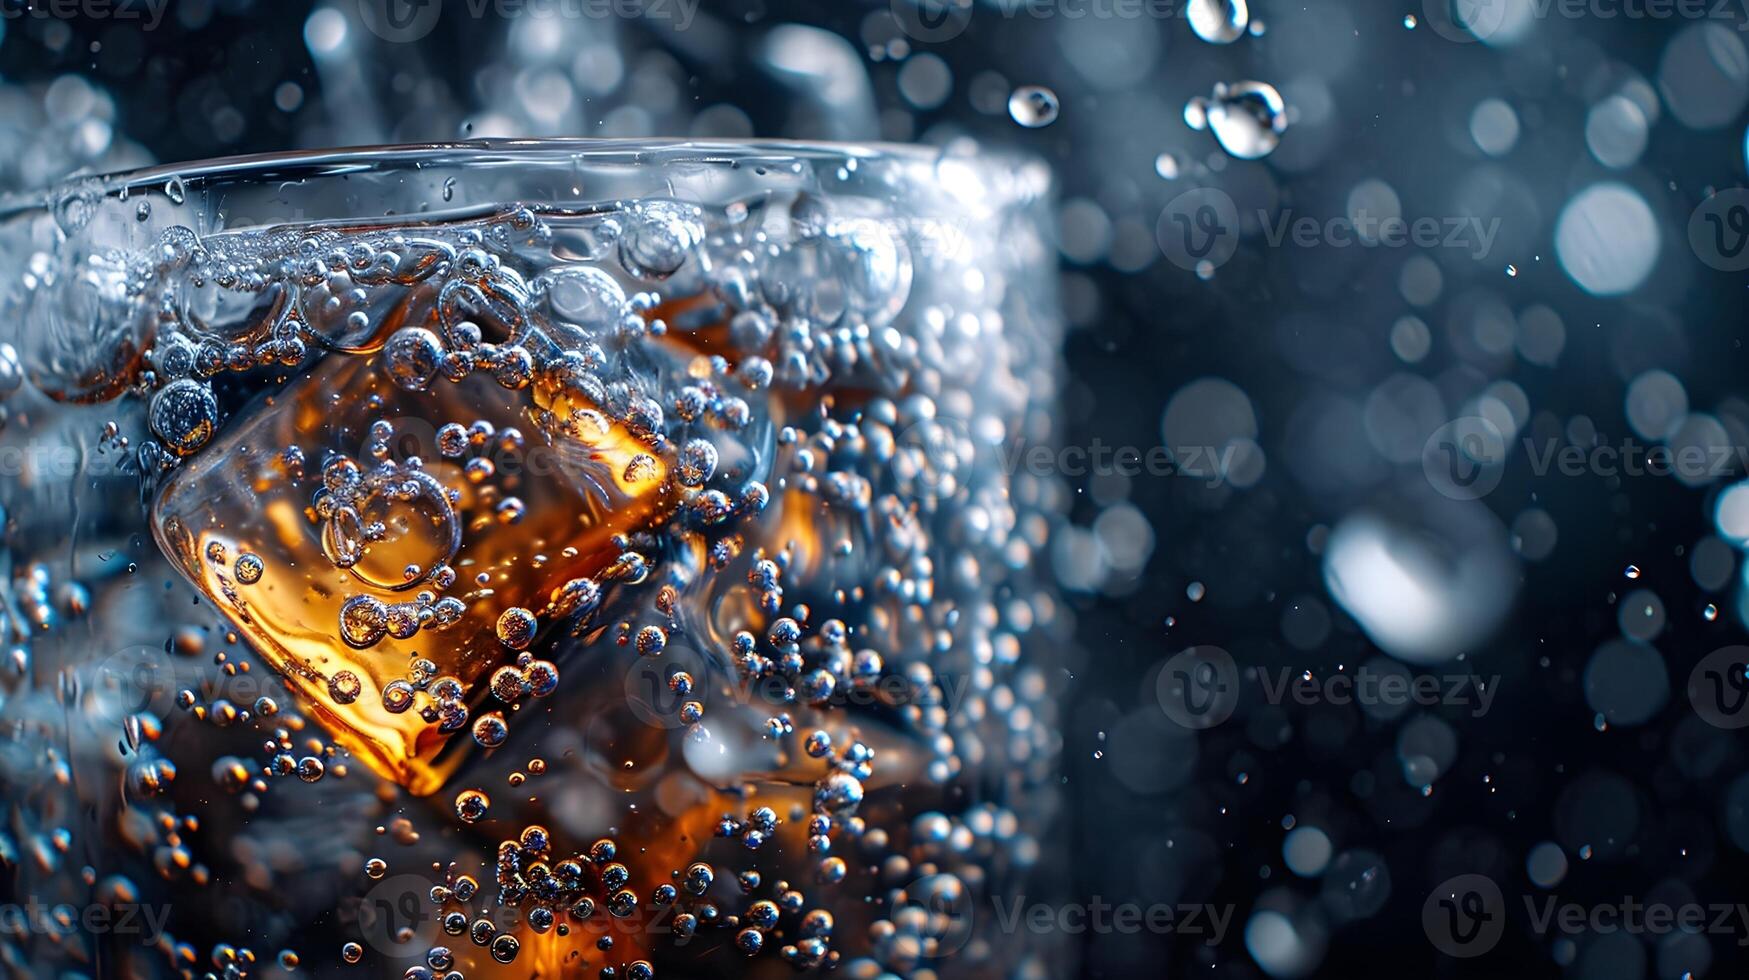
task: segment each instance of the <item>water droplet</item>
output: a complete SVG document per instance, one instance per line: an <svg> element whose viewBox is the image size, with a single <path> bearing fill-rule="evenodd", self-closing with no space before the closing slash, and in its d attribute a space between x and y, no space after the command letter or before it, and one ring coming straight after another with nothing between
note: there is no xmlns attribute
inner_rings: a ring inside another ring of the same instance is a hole
<svg viewBox="0 0 1749 980"><path fill-rule="evenodd" d="M1207 127L1208 100L1201 96L1195 96L1187 101L1183 111L1183 118L1188 127L1197 131L1204 131Z"/></svg>
<svg viewBox="0 0 1749 980"><path fill-rule="evenodd" d="M1245 0L1191 0L1186 12L1191 27L1198 37L1207 42L1217 44L1229 44L1244 34L1249 20L1248 6Z"/></svg>
<svg viewBox="0 0 1749 980"><path fill-rule="evenodd" d="M1059 99L1053 91L1042 86L1026 85L1015 89L1008 102L1009 114L1014 121L1027 128L1039 128L1049 125L1057 119L1060 109Z"/></svg>
<svg viewBox="0 0 1749 980"><path fill-rule="evenodd" d="M186 201L186 191L183 179L178 175L168 179L164 189L165 194L173 204L180 205Z"/></svg>
<svg viewBox="0 0 1749 980"><path fill-rule="evenodd" d="M1243 81L1229 85L1217 85L1205 108L1207 124L1224 150L1238 159L1257 159L1267 155L1275 149L1287 127L1285 105L1278 91L1266 82ZM1186 105L1186 121L1191 122L1192 108Z"/></svg>

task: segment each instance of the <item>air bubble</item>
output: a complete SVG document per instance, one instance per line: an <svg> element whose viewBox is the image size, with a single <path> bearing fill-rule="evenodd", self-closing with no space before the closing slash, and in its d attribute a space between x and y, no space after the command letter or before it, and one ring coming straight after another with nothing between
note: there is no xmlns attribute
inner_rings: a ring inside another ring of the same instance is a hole
<svg viewBox="0 0 1749 980"><path fill-rule="evenodd" d="M329 692L334 701L343 705L351 704L356 701L362 691L362 684L359 677L354 672L342 670L333 675L329 682Z"/></svg>
<svg viewBox="0 0 1749 980"><path fill-rule="evenodd" d="M350 598L343 604L340 614L340 634L348 645L361 649L373 646L387 634L387 607L379 600L369 595L357 595Z"/></svg>
<svg viewBox="0 0 1749 980"><path fill-rule="evenodd" d="M403 389L411 391L424 390L438 373L442 365L444 354L442 343L434 332L420 327L403 327L391 336L384 348L385 369L393 381Z"/></svg>
<svg viewBox="0 0 1749 980"><path fill-rule="evenodd" d="M212 438L218 422L218 405L210 389L202 383L189 379L178 379L154 394L149 411L149 424L154 434L173 452L180 456L190 455L198 450Z"/></svg>
<svg viewBox="0 0 1749 980"><path fill-rule="evenodd" d="M525 608L513 607L501 613L496 625L496 634L502 644L514 650L526 649L532 642L538 629L538 621L534 613Z"/></svg>
<svg viewBox="0 0 1749 980"><path fill-rule="evenodd" d="M620 242L620 256L622 264L632 275L647 279L664 279L677 272L692 250L703 238L702 229L677 206L657 203L640 209L633 217Z"/></svg>

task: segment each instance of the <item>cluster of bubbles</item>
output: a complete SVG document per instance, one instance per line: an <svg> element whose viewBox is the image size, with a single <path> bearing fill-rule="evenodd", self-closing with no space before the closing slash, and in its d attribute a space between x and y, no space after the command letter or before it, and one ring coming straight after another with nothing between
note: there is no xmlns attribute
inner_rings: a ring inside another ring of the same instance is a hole
<svg viewBox="0 0 1749 980"><path fill-rule="evenodd" d="M102 800L132 832L115 856L137 847L157 865L157 894L262 897L296 876L319 884L295 899L314 916L326 898L358 934L322 949L288 948L272 960L289 971L312 958L454 980L481 964L601 957L604 975L650 977L663 962L772 954L795 966L917 972L946 957L1018 968L1041 953L985 939L963 949L915 907L940 891L982 902L1024 888L1052 793L1058 736L1036 649L1061 621L1051 586L1031 569L1064 499L1052 478L1004 472L989 455L1005 431L1048 440L1056 326L1041 263L1051 256L1034 222L1046 185L1041 171L990 166L964 153L770 159L728 171L750 191L713 204L654 196L589 209L511 201L457 220L410 220L375 230L319 225L198 236L174 219L201 200L200 181L178 177L131 188L124 208L145 245L81 252L97 214L122 203L114 187L79 187L79 214L35 265L26 319L50 333L18 337L14 373L36 412L0 437L31 438L70 402L103 404L106 443L133 460L101 489L130 543L130 573L84 592L41 564L11 592L50 662L76 677L56 617L115 607L162 604L180 638L79 696L128 699L188 665L219 614L228 647L248 643L284 682L240 701L253 659L230 649L213 655L221 676L185 686L174 701L212 735L153 747L165 727L151 711L127 712L121 759L107 757L101 734L81 751L126 769L128 793ZM383 933L336 870L362 867L367 886L426 858L435 871L416 920ZM43 720L17 747L51 757L60 743L32 693L43 669L21 650L7 714ZM510 799L483 782L518 746L540 742L561 758L510 773ZM446 803L433 811L386 732L403 732ZM611 677L653 667L673 701L644 705ZM167 565L114 500L145 492ZM63 282L113 284L84 318L68 317ZM203 958L169 933L146 951L177 973ZM229 976L254 972L256 952L221 943L210 957ZM128 576L174 567L189 581L128 590ZM364 856L369 825L410 857ZM310 818L325 826L323 843L289 854L275 840L308 838ZM220 793L198 804L176 790L207 773ZM197 840L209 825L240 835L227 853ZM211 923L172 917L175 930L206 933ZM627 801L576 806L578 790ZM548 567L582 570L532 589ZM687 944L695 932L721 931L730 942ZM165 613L129 624L147 636ZM470 836L504 830L495 850ZM175 553L187 528L198 553ZM600 542L574 529L607 524ZM333 610L311 622L298 604Z"/></svg>

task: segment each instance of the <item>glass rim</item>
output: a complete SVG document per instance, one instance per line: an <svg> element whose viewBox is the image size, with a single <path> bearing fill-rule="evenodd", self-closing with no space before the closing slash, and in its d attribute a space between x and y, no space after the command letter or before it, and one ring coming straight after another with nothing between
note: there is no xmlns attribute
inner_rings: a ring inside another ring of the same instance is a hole
<svg viewBox="0 0 1749 980"><path fill-rule="evenodd" d="M385 164L413 169L432 164L487 165L498 163L633 164L718 163L789 157L820 161L893 159L921 165L947 158L980 167L1011 170L1036 159L1020 151L974 144L975 152L961 152L953 147L873 141L792 140L774 139L542 137L538 138L498 138L394 144L371 144L223 156L94 173L75 173L38 189L0 193L0 222L28 212L52 209L59 200L78 192L108 197L147 188L160 189L173 180L297 180L385 169Z"/></svg>

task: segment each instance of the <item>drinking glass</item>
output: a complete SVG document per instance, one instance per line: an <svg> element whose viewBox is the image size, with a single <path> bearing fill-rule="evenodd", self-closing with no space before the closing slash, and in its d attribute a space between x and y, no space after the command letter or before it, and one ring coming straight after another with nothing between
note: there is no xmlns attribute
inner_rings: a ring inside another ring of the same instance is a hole
<svg viewBox="0 0 1749 980"><path fill-rule="evenodd" d="M4 614L14 659L1 715L12 734L0 781L53 853L60 828L98 854L138 859L78 875L74 859L16 863L19 895L94 893L108 907L155 902L168 911L161 934L136 943L114 930L24 938L31 965L105 960L146 975L255 962L308 974L516 976L732 970L758 955L877 972L1046 970L1058 954L1048 937L1004 935L991 901L1041 887L1057 790L1053 656L1065 619L1041 565L1065 491L1031 451L1052 441L1059 338L1048 170L1036 161L953 147L539 140L367 148L229 159L72 180L43 194L0 199L0 491L15 589Z"/></svg>

